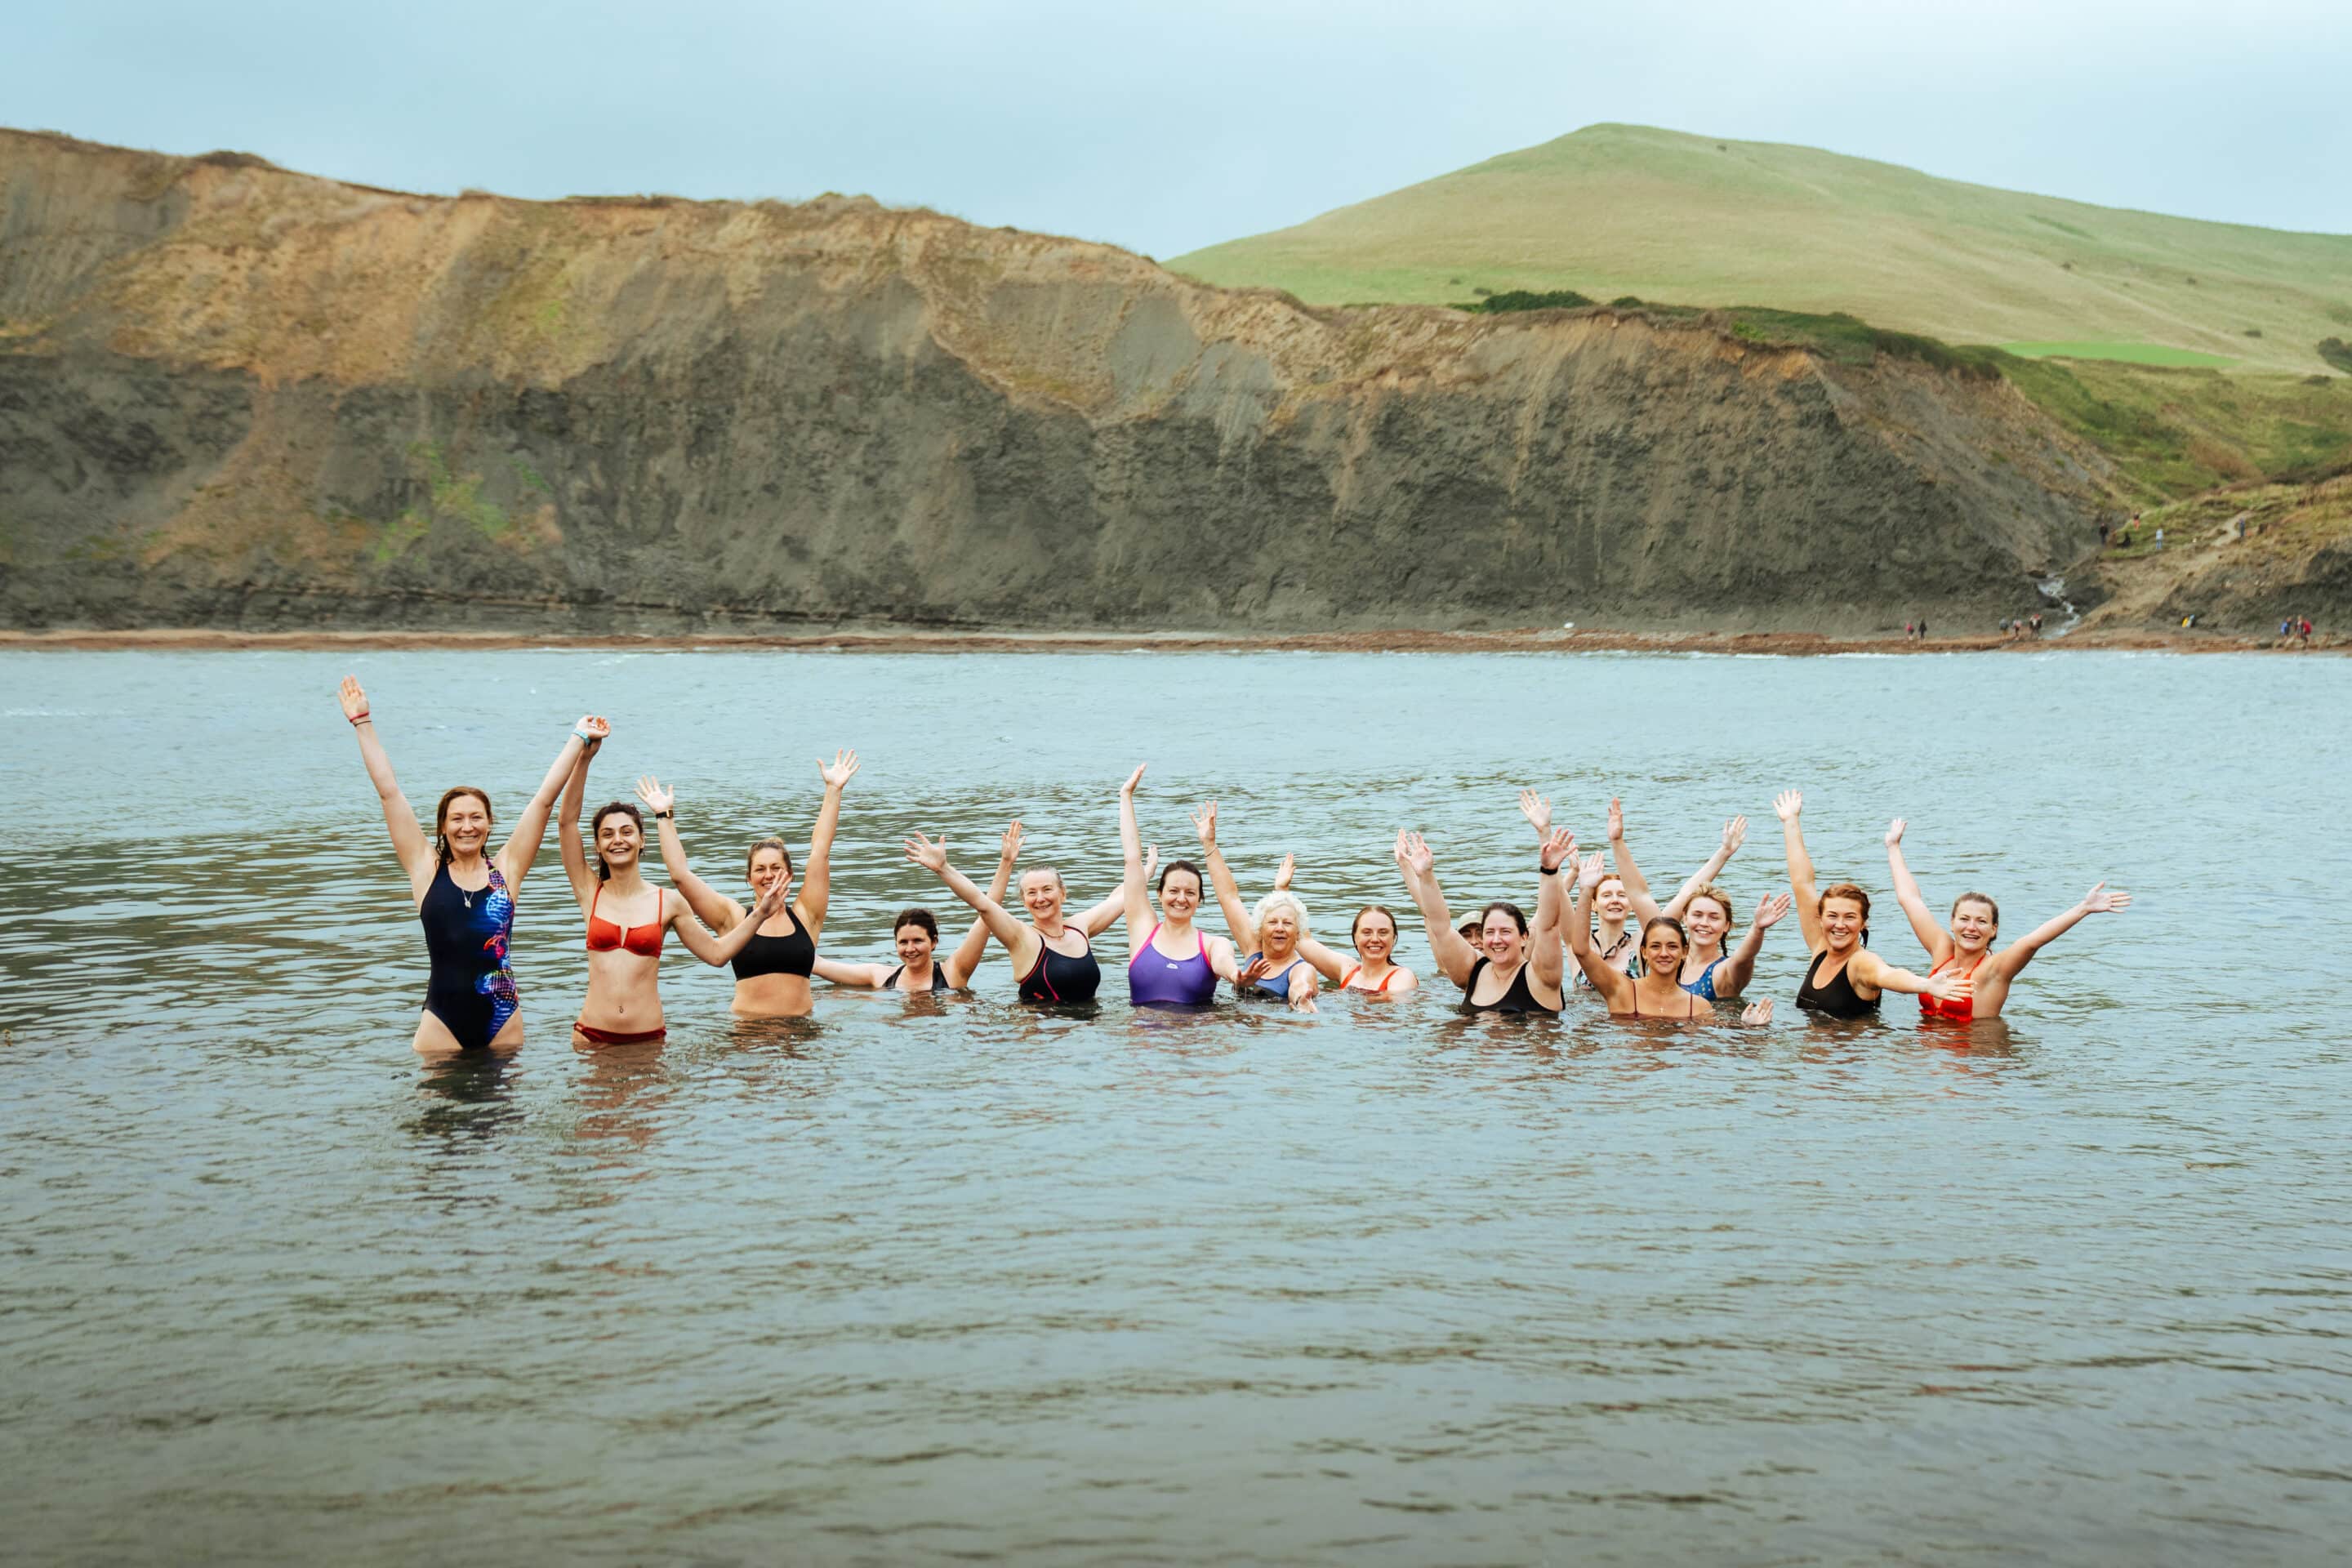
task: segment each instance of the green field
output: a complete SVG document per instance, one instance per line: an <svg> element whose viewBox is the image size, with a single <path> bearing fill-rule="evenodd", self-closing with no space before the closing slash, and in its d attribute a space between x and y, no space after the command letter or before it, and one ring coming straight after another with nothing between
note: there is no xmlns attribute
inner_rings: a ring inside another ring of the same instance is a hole
<svg viewBox="0 0 2352 1568"><path fill-rule="evenodd" d="M2148 343L2087 342L2014 342L1999 345L2008 353L2028 358L2073 358L2161 366L2222 368L2237 363L2236 358Z"/></svg>
<svg viewBox="0 0 2352 1568"><path fill-rule="evenodd" d="M2109 208L1944 180L1904 168L1801 147L1725 141L1630 125L1598 125L1268 234L1228 242L1172 259L1171 268L1222 286L1276 286L1312 303L1456 303L1511 290L1575 290L1601 301L1629 295L1701 306L1750 300L1794 313L1837 314L1955 343L2010 343L2152 363L2230 363L2236 371L2324 372L2315 343L2352 329L2352 237L2290 233Z"/></svg>

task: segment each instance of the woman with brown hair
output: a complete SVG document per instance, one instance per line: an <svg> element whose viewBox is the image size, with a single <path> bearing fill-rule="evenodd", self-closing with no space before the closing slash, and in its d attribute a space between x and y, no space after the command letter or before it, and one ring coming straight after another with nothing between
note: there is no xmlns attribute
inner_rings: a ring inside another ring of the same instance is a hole
<svg viewBox="0 0 2352 1568"><path fill-rule="evenodd" d="M513 1049L522 1042L522 1021L508 954L517 893L539 850L551 809L566 781L610 730L604 719L585 715L578 721L502 849L493 857L485 853L493 821L488 796L477 786L456 786L444 793L436 808L434 839L428 843L373 725L369 700L355 677L346 677L338 692L344 715L354 729L366 771L377 791L396 856L409 877L416 912L425 931L430 965L428 985L412 1048L428 1054L464 1049Z"/></svg>
<svg viewBox="0 0 2352 1568"><path fill-rule="evenodd" d="M574 1045L651 1044L667 1037L658 987L658 964L665 934L674 929L690 953L713 967L726 963L742 951L760 924L783 906L781 884L720 936L704 931L680 892L650 885L642 879L643 818L638 807L617 800L600 807L590 826L598 863L591 875L577 828L588 769L584 756L565 788L559 817L559 844L577 902L585 917L589 970L588 992L573 1028ZM605 892L614 895L614 907L601 905Z"/></svg>
<svg viewBox="0 0 2352 1568"><path fill-rule="evenodd" d="M898 963L843 963L818 956L814 966L815 977L849 987L920 993L966 989L983 957L990 932L984 917L976 917L954 952L940 961L936 953L941 937L936 916L927 908L908 908L898 912L892 926ZM1021 824L1015 819L1003 834L999 862L986 896L1001 906L1022 842Z"/></svg>
<svg viewBox="0 0 2352 1568"><path fill-rule="evenodd" d="M1786 790L1775 798L1775 810L1782 823L1791 893L1806 943L1812 955L1797 998L1800 1009L1839 1020L1877 1016L1883 992L1892 991L1932 996L1942 1002L1968 996L1970 984L1967 977L1952 974L1925 977L1885 963L1866 948L1870 896L1855 884L1842 882L1819 889L1801 828L1801 792Z"/></svg>
<svg viewBox="0 0 2352 1568"><path fill-rule="evenodd" d="M1418 833L1400 831L1393 853L1423 919L1436 963L1463 991L1462 1012L1558 1016L1562 1008L1563 962L1560 931L1562 895L1557 872L1576 849L1573 837L1563 830L1550 833L1538 849L1538 900L1533 928L1518 906L1503 900L1490 902L1482 912L1479 942L1475 945L1454 928L1433 869L1433 855Z"/></svg>
<svg viewBox="0 0 2352 1568"><path fill-rule="evenodd" d="M1612 1016L1702 1021L1715 1017L1714 1000L1680 983L1680 974L1692 945L1682 921L1671 915L1654 913L1644 920L1639 932L1643 973L1633 977L1598 955L1584 909L1603 876L1601 853L1588 855L1578 869L1579 894L1565 922L1568 946ZM1748 1005L1738 1021L1745 1025L1769 1023L1773 1004L1767 998Z"/></svg>
<svg viewBox="0 0 2352 1568"><path fill-rule="evenodd" d="M2043 947L2091 914L2118 910L2131 904L2131 894L2099 883L2078 903L1997 953L1991 950L1999 930L1999 907L1989 895L1974 891L1963 892L1954 903L1949 931L1936 923L1923 895L1906 862L1899 844L1906 823L1898 817L1891 823L1885 839L1896 895L1916 936L1932 961L1931 977L1949 968L1972 983L1972 993L1948 1001L1922 994L1923 1016L1959 1022L1999 1017L2016 976Z"/></svg>
<svg viewBox="0 0 2352 1568"><path fill-rule="evenodd" d="M814 1007L810 981L829 900L829 857L838 823L844 788L859 765L856 752L843 750L830 765L819 762L824 792L814 827L800 897L789 898L793 871L789 847L780 837L760 839L747 852L747 881L764 904L771 889L782 889L786 900L768 916L732 963L736 982L731 1011L740 1017L804 1016ZM675 793L650 777L640 781L638 795L654 810L664 868L698 918L715 930L741 919L744 907L710 886L692 871L675 825Z"/></svg>

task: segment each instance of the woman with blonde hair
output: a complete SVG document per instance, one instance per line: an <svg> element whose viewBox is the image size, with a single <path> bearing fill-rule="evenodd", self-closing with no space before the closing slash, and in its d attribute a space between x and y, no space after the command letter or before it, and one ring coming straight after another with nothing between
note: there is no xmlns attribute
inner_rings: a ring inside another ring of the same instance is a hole
<svg viewBox="0 0 2352 1568"><path fill-rule="evenodd" d="M1792 899L1811 955L1797 1000L1800 1009L1838 1020L1876 1016L1883 993L1890 991L1933 996L1943 1003L1968 996L1971 983L1964 976L1950 974L1925 977L1886 963L1867 948L1870 895L1853 883L1839 882L1820 889L1801 828L1801 791L1784 791L1775 798L1775 809L1782 823Z"/></svg>
<svg viewBox="0 0 2352 1568"><path fill-rule="evenodd" d="M1681 984L1680 976L1691 941L1681 921L1670 915L1655 914L1644 920L1640 931L1643 973L1631 977L1597 955L1583 908L1602 879L1601 856L1597 851L1587 857L1578 870L1579 897L1565 923L1569 947L1612 1016L1699 1021L1714 1018L1714 1002ZM1750 1005L1738 1017L1741 1024L1761 1025L1770 1021L1773 1004L1768 998Z"/></svg>
<svg viewBox="0 0 2352 1568"><path fill-rule="evenodd" d="M1307 916L1302 901L1287 889L1288 858L1274 889L1249 910L1242 903L1236 881L1217 844L1217 804L1212 800L1192 815L1210 879L1237 951L1244 954L1235 989L1245 995L1252 992L1286 1001L1296 1010L1315 1011L1319 966L1307 955ZM1337 959L1324 948L1327 963Z"/></svg>
<svg viewBox="0 0 2352 1568"><path fill-rule="evenodd" d="M2091 914L2121 910L2132 902L2130 893L2097 883L2079 902L1999 952L1993 951L2000 916L1992 898L1977 891L1963 892L1954 903L1949 931L1936 922L1899 847L1906 824L1899 817L1891 823L1885 839L1896 895L1916 936L1932 961L1931 977L1949 968L1973 984L1969 994L1948 1000L1921 995L1923 1016L1962 1022L2000 1016L2016 976L2043 947Z"/></svg>

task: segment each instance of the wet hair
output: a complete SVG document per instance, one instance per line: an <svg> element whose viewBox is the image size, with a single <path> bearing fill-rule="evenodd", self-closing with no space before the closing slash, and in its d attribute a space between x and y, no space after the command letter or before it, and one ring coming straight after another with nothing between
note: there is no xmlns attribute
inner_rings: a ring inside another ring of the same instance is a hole
<svg viewBox="0 0 2352 1568"><path fill-rule="evenodd" d="M1057 868L1048 866L1035 866L1022 870L1015 881L1016 889L1024 883L1026 876L1033 874L1041 874L1051 878L1055 885L1066 890L1066 884Z"/></svg>
<svg viewBox="0 0 2352 1568"><path fill-rule="evenodd" d="M1648 935L1655 929L1662 926L1672 929L1679 937L1685 953L1688 954L1692 946L1691 940L1686 930L1678 919L1661 913L1645 921L1642 928L1641 945L1645 947Z"/></svg>
<svg viewBox="0 0 2352 1568"><path fill-rule="evenodd" d="M1528 934L1529 928L1527 917L1523 910L1514 903L1504 900L1497 900L1486 905L1480 915L1478 924L1482 932L1486 921L1496 910L1502 910L1510 915L1521 935Z"/></svg>
<svg viewBox="0 0 2352 1568"><path fill-rule="evenodd" d="M1161 868L1157 885L1158 890L1164 894L1167 881L1170 876L1180 870L1192 874L1198 884L1205 890L1206 882L1198 867L1188 859L1179 858L1168 863Z"/></svg>
<svg viewBox="0 0 2352 1568"><path fill-rule="evenodd" d="M1308 931L1308 919L1301 900L1286 889L1276 889L1260 900L1252 912L1253 924L1261 927L1267 915L1275 910L1286 907L1291 913L1299 937L1305 937Z"/></svg>
<svg viewBox="0 0 2352 1568"><path fill-rule="evenodd" d="M1729 894L1718 883L1707 882L1696 889L1685 902L1685 915L1691 904L1703 898L1717 903L1725 912L1727 930L1736 920L1734 906Z"/></svg>
<svg viewBox="0 0 2352 1568"><path fill-rule="evenodd" d="M1997 902L1989 896L1978 891L1965 891L1955 900L1952 908L1952 913L1956 920L1959 905L1969 902L1979 902L1990 910L1992 925L1997 929L2000 921Z"/></svg>
<svg viewBox="0 0 2352 1568"><path fill-rule="evenodd" d="M1856 901L1861 907L1863 921L1860 940L1861 945L1866 946L1869 939L1868 921L1871 902L1868 893L1859 886L1849 882L1838 882L1820 890L1817 896L1816 910L1818 914L1825 906L1827 900L1832 898L1843 898Z"/></svg>
<svg viewBox="0 0 2352 1568"><path fill-rule="evenodd" d="M927 931L935 948L940 942L940 932L936 918L930 910L919 907L904 909L895 917L892 927L894 942L898 931L908 926L914 926Z"/></svg>
<svg viewBox="0 0 2352 1568"><path fill-rule="evenodd" d="M788 845L780 837L770 837L757 841L751 845L747 853L747 876L756 862L757 857L762 850L773 849L782 856L787 879L792 875L793 862Z"/></svg>
<svg viewBox="0 0 2352 1568"><path fill-rule="evenodd" d="M438 862L446 866L452 857L445 832L446 815L453 801L465 795L480 800L486 819L495 822L489 800L485 791L474 786L456 786L446 791L440 799L436 815L436 847Z"/></svg>
<svg viewBox="0 0 2352 1568"><path fill-rule="evenodd" d="M1368 914L1378 913L1383 915L1389 920L1393 932L1397 927L1398 922L1392 910L1382 905L1375 903L1363 907L1350 922L1349 940L1352 946L1359 941L1359 930L1361 921Z"/></svg>
<svg viewBox="0 0 2352 1568"><path fill-rule="evenodd" d="M613 801L599 808L593 817L590 829L590 839L593 846L600 833L602 822L608 817L616 815L625 816L636 825L642 837L643 830L643 817L640 809L635 805L619 801ZM597 855L599 880L609 880L609 868L600 849Z"/></svg>

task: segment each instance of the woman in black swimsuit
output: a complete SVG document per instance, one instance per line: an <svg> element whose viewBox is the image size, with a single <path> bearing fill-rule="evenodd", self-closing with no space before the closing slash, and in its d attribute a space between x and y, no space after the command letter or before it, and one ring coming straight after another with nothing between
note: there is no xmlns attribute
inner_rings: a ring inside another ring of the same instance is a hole
<svg viewBox="0 0 2352 1568"><path fill-rule="evenodd" d="M499 853L486 853L492 820L488 795L472 785L451 788L439 800L434 840L428 840L404 794L372 721L369 700L355 678L346 677L338 693L344 715L356 732L362 761L374 785L395 852L411 883L416 911L424 927L432 968L412 1048L426 1055L482 1048L510 1050L522 1043L522 1024L508 954L516 895L538 853L551 810L584 752L610 732L604 719L582 717Z"/></svg>
<svg viewBox="0 0 2352 1568"><path fill-rule="evenodd" d="M818 763L825 788L799 895L789 899L786 909L765 921L731 963L737 979L731 1011L741 1017L803 1016L814 1010L810 980L829 900L829 855L839 820L844 787L859 765L855 751L840 751L831 764ZM637 794L656 817L664 868L699 921L716 930L726 930L743 918L745 908L714 889L692 871L675 824L675 794L649 777L640 781ZM789 849L781 837L754 842L747 856L747 882L761 895L780 879L789 890L793 870Z"/></svg>
<svg viewBox="0 0 2352 1568"><path fill-rule="evenodd" d="M1123 889L1066 921L1065 918L1066 886L1059 872L1052 868L1033 868L1020 874L1020 897L1034 923L1021 921L948 862L946 839L932 841L919 832L904 841L908 858L937 874L956 895L977 911L989 931L1008 952L1021 1002L1070 1005L1094 1001L1103 975L1090 942L1119 919L1124 910ZM1157 864L1156 844L1150 851L1150 864Z"/></svg>
<svg viewBox="0 0 2352 1568"><path fill-rule="evenodd" d="M1797 998L1800 1009L1831 1018L1846 1019L1876 1016L1883 993L1889 991L1930 995L1945 1002L1969 994L1970 978L1955 973L1925 977L1886 963L1866 947L1870 897L1861 887L1843 882L1820 890L1801 828L1801 792L1785 791L1776 797L1775 809L1782 823L1791 892L1806 943L1812 955Z"/></svg>
<svg viewBox="0 0 2352 1568"><path fill-rule="evenodd" d="M1595 851L1578 868L1580 896L1570 909L1565 923L1569 948L1612 1016L1704 1021L1715 1017L1714 1003L1683 987L1679 977L1691 943L1678 919L1656 913L1643 922L1639 938L1643 973L1632 977L1597 952L1586 910L1603 875L1602 857ZM1742 1024L1769 1024L1772 1006L1769 999L1749 1005L1739 1016Z"/></svg>
<svg viewBox="0 0 2352 1568"><path fill-rule="evenodd" d="M942 992L966 989L984 954L990 935L983 919L975 918L956 951L942 961L936 956L940 935L936 916L925 908L901 910L894 921L894 943L899 962L896 964L839 963L819 955L814 963L814 975L838 985L908 992ZM1001 857L989 890L991 900L1002 900L1021 845L1021 824L1016 820L1009 826L1003 838Z"/></svg>
<svg viewBox="0 0 2352 1568"><path fill-rule="evenodd" d="M1454 927L1433 870L1433 856L1418 833L1400 832L1393 853L1423 921L1435 961L1447 976L1464 988L1464 1013L1533 1014L1557 1016L1562 1006L1563 960L1560 926L1563 900L1557 871L1576 848L1573 837L1564 830L1550 834L1539 849L1540 882L1533 931L1517 907L1502 900L1487 905L1482 920L1482 952L1473 948Z"/></svg>

